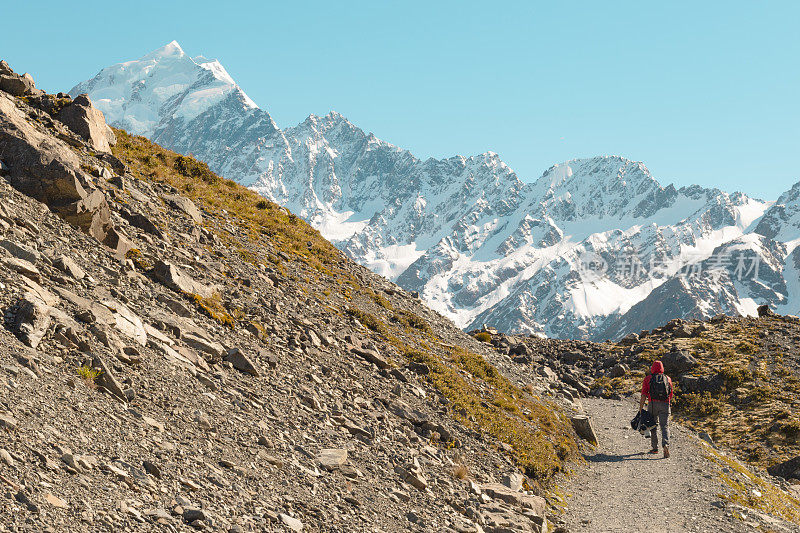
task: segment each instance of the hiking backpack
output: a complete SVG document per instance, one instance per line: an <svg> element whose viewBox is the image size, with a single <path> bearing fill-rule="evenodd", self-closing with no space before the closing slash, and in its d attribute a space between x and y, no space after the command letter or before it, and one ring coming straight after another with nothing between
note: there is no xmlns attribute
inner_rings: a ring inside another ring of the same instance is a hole
<svg viewBox="0 0 800 533"><path fill-rule="evenodd" d="M670 384L667 377L662 373L652 374L649 386L651 400L660 401L664 402L668 401L670 389Z"/></svg>

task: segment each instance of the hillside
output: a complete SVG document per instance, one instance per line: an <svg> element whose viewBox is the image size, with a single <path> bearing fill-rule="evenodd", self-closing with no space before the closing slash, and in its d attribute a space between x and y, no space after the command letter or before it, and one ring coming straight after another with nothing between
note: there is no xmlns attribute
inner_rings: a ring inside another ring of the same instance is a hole
<svg viewBox="0 0 800 533"><path fill-rule="evenodd" d="M579 448L569 420L554 403L511 383L489 362L498 356L400 288L352 262L300 218L234 182L217 176L204 164L117 129L112 131L88 98L45 94L2 62L0 68L0 305L5 317L0 333L0 483L8 497L0 497L0 530L77 531L99 530L328 531L359 530L544 531L548 492Z"/></svg>
<svg viewBox="0 0 800 533"><path fill-rule="evenodd" d="M596 405L595 412L607 409L619 411L620 402L632 399L611 429L626 428L627 420L635 414L642 382L653 361L661 359L676 388L671 417L710 446L699 447L699 451L722 470L712 473L722 481L722 487L716 489L725 501L748 508L753 512L773 514L800 526L800 418L796 415L800 404L800 378L797 371L800 348L800 318L792 315L777 315L761 307L761 317L731 317L719 315L707 321L685 321L677 319L657 328L630 335L617 343L543 339L495 334L488 341L498 353L506 354L515 369L503 371L519 380L533 372L558 380L557 394L569 399L585 395L609 401ZM606 444L605 450L619 455L619 450ZM617 437L619 448L631 446ZM598 419L609 418L607 413L598 412Z"/></svg>
<svg viewBox="0 0 800 533"><path fill-rule="evenodd" d="M487 324L508 332L544 335L553 338L618 339L631 332L655 328L674 318L709 318L719 313L755 315L757 303L769 303L785 313L800 313L795 247L798 239L797 186L773 202L712 188L693 186L679 188L659 181L643 163L613 155L567 161L547 169L541 176L518 176L496 152L424 160L362 129L337 112L310 117L294 127L278 128L266 109L258 108L218 61L189 56L175 41L139 59L109 66L71 91L73 95L86 91L112 124L134 131L180 153L193 154L225 176L250 187L309 222L351 258L420 295L429 306L467 330ZM585 276L586 263L606 265L600 276Z"/></svg>

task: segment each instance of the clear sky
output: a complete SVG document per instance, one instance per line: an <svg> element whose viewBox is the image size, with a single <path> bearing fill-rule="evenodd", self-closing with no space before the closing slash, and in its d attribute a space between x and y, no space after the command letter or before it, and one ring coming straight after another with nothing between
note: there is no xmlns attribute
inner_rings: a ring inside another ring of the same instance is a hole
<svg viewBox="0 0 800 533"><path fill-rule="evenodd" d="M67 90L106 66L139 57L175 39L188 54L219 59L244 90L283 127L294 125L310 114L338 110L358 126L423 158L496 151L526 182L535 179L553 164L577 157L616 154L644 162L662 183L701 184L772 199L800 178L800 1L584 2L349 1L154 1L66 3L49 1L3 3L0 53L15 69L32 72L40 87L50 91Z"/></svg>

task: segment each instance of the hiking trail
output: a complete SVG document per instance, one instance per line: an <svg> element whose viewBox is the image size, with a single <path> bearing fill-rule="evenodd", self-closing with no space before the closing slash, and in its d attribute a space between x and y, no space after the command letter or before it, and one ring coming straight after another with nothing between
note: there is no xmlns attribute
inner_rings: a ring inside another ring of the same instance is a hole
<svg viewBox="0 0 800 533"><path fill-rule="evenodd" d="M743 519L735 517L719 494L723 492L719 467L706 457L702 444L685 428L670 420L671 439L669 459L664 459L662 453L649 455L650 441L630 428L630 420L634 417L638 404L631 400L619 401L587 398L582 401L599 439L599 446L586 452L586 466L563 485L566 494L567 510L561 526L567 532L620 532L649 531L710 533L752 531L760 526L773 531L793 531L797 529L785 522L750 513Z"/></svg>

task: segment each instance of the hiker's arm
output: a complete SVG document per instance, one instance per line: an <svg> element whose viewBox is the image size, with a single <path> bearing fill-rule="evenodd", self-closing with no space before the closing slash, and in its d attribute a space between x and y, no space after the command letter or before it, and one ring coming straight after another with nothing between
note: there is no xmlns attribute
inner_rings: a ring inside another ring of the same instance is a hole
<svg viewBox="0 0 800 533"><path fill-rule="evenodd" d="M646 396L649 391L648 382L648 378L646 377L643 382L640 396L639 411L640 412L642 411L645 403Z"/></svg>

